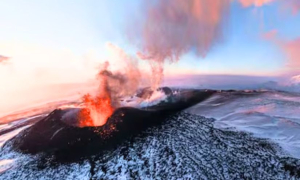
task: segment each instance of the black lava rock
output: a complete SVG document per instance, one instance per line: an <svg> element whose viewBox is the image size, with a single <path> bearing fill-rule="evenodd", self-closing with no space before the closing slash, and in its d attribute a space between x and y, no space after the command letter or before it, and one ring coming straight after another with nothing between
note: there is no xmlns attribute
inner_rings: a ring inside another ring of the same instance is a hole
<svg viewBox="0 0 300 180"><path fill-rule="evenodd" d="M79 109L74 108L70 109L59 109L55 110L46 117L35 124L31 127L25 130L9 141L5 145L10 144L16 150L24 153L35 154L41 152L47 155L54 156L57 160L64 161L75 161L109 149L117 146L128 137L143 131L147 128L162 123L165 118L177 112L202 101L211 96L216 91L198 91L193 90L183 92L181 96L176 97L176 103L166 103L151 107L146 110L127 107L117 109L104 126L98 127L87 127L81 128L76 126L77 116Z"/></svg>

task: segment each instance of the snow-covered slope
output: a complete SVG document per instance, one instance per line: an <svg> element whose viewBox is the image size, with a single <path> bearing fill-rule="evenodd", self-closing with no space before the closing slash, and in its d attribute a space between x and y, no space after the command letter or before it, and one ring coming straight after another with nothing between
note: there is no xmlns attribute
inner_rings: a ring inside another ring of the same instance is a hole
<svg viewBox="0 0 300 180"><path fill-rule="evenodd" d="M298 155L300 136L299 115L300 95L293 93L270 91L220 91L208 99L182 112L170 116L161 123L150 127L134 136L130 136L112 148L72 162L64 163L53 161L53 157L45 156L41 153L34 155L27 155L14 151L9 144L0 150L0 179L248 179L295 179L300 178L300 160ZM5 134L1 140L3 143L19 132L20 128ZM0 127L6 130L9 126L4 125ZM254 133L248 135L244 131ZM20 126L21 129L27 126Z"/></svg>
<svg viewBox="0 0 300 180"><path fill-rule="evenodd" d="M263 139L256 138L244 133L218 129L213 127L213 119L207 119L200 116L184 113L180 113L171 117L161 126L151 128L137 136L130 139L111 151L94 156L81 162L60 165L48 163L40 160L38 156L21 157L24 155L12 153L5 154L7 149L1 152L0 157L12 158L23 157L19 160L14 160L15 162L8 171L3 172L0 176L1 179L51 179L55 178L64 179L243 179L247 178L260 179L290 179L294 177L300 177L300 171L299 169L300 161L296 159L283 157L278 146Z"/></svg>
<svg viewBox="0 0 300 180"><path fill-rule="evenodd" d="M295 93L271 91L267 91L265 92L255 92L251 93L235 92L222 92L217 94L203 102L187 110L187 112L200 115L207 117L216 119L215 127L220 128L234 127L240 130L250 132L259 137L268 138L280 144L291 155L300 159L300 109L299 111L300 103L300 95Z"/></svg>

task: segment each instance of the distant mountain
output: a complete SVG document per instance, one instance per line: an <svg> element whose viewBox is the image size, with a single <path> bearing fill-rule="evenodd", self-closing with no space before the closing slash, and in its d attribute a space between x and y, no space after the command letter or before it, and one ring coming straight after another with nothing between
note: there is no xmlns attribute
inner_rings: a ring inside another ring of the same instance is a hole
<svg viewBox="0 0 300 180"><path fill-rule="evenodd" d="M262 89L278 89L279 87L278 83L275 81L268 81L266 82L261 84L259 88Z"/></svg>
<svg viewBox="0 0 300 180"><path fill-rule="evenodd" d="M268 81L259 85L258 88L262 89L275 90L285 91L294 92L300 92L300 75L298 75L290 78L284 79L279 83L280 82L272 81Z"/></svg>

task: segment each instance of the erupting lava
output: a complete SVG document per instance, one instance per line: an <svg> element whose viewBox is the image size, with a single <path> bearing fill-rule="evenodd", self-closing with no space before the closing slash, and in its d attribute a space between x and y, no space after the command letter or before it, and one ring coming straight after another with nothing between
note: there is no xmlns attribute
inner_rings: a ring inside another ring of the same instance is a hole
<svg viewBox="0 0 300 180"><path fill-rule="evenodd" d="M83 101L86 107L80 110L79 115L79 125L80 127L93 126L101 126L105 124L107 120L112 114L114 110L114 109L111 104L111 100L108 94L106 94L102 97L98 96L94 98L89 94L88 94L83 97Z"/></svg>
<svg viewBox="0 0 300 180"><path fill-rule="evenodd" d="M80 110L78 119L79 119L79 127L92 126L101 126L105 124L107 120L113 113L116 108L120 107L120 97L132 96L135 94L139 86L141 79L141 74L137 63L137 59L127 54L121 49L116 46L109 44L109 46L116 56L118 63L112 68L120 68L113 71L109 68L109 62L103 63L97 76L97 79L99 83L99 87L95 97L88 94L83 97L83 104L84 108Z"/></svg>
<svg viewBox="0 0 300 180"><path fill-rule="evenodd" d="M101 126L105 124L108 118L112 115L115 108L113 107L112 102L112 98L110 88L109 90L108 76L105 75L106 70L109 64L107 62L104 66L104 70L100 71L99 75L98 73L98 78L100 82L100 85L96 97L93 97L89 94L84 95L83 98L84 108L80 110L79 115L79 125L80 127L93 126Z"/></svg>

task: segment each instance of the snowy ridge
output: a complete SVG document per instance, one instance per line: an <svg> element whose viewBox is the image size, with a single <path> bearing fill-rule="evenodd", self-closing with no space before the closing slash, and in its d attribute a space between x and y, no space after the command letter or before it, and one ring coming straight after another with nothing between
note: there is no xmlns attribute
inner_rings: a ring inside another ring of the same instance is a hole
<svg viewBox="0 0 300 180"><path fill-rule="evenodd" d="M36 157L19 164L18 168L13 168L0 174L0 179L51 179L55 178L66 179L176 179L241 179L245 178L264 179L289 179L297 177L300 178L300 160L285 157L278 146L269 142L264 139L255 138L245 133L217 129L213 127L213 119L207 119L200 116L184 113L180 113L169 118L162 126L150 128L145 132L136 137L130 138L119 147L109 152L97 155L81 162L61 165L53 165L41 161Z"/></svg>
<svg viewBox="0 0 300 180"><path fill-rule="evenodd" d="M300 103L300 95L294 93L271 91L266 91L264 92L256 92L252 93L240 92L221 92L191 108L185 111L194 114L203 115L203 116L216 119L214 126L218 128L224 128L233 127L240 131L252 132L254 136L270 139L277 143L293 156L297 158L300 158L299 148L300 150L300 113L299 109Z"/></svg>

